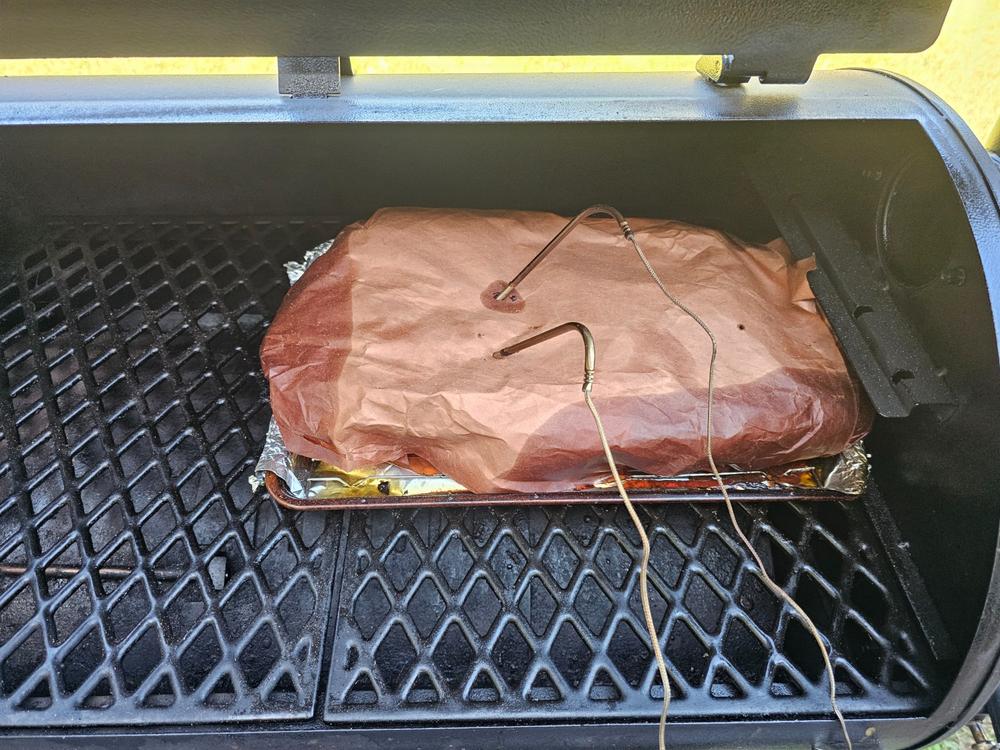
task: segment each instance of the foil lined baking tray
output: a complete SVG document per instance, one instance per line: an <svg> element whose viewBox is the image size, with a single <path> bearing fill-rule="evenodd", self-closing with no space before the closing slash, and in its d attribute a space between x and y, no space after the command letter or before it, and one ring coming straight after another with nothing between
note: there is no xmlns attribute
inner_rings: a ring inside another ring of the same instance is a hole
<svg viewBox="0 0 1000 750"><path fill-rule="evenodd" d="M328 464L288 453L286 468L292 473L283 476L269 469L259 470L257 481L263 481L271 495L284 506L297 509L340 510L358 507L400 508L439 505L491 505L558 504L613 502L620 500L610 475L582 483L571 492L535 494L530 493L474 494L448 477L416 462L416 468L387 464L369 469L349 472ZM745 471L735 467L721 473L723 480L734 499L748 501L847 499L863 492L867 481L869 464L862 445L858 444L839 456L760 471ZM714 477L708 473L692 473L668 477L652 475L623 469L623 482L634 502L699 501L718 501L722 496Z"/></svg>

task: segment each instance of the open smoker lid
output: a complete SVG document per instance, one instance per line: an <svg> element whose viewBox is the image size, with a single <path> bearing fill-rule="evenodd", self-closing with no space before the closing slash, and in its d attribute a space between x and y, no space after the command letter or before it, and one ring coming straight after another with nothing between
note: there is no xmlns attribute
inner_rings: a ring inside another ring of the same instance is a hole
<svg viewBox="0 0 1000 750"><path fill-rule="evenodd" d="M556 1L500 0L283 0L103 0L99 3L81 3L77 0L4 0L0 5L0 57L241 56L465 55L700 54L722 56L722 62L739 75L758 75L767 82L805 81L818 54L828 52L901 52L923 50L938 37L950 0L560 0Z"/></svg>

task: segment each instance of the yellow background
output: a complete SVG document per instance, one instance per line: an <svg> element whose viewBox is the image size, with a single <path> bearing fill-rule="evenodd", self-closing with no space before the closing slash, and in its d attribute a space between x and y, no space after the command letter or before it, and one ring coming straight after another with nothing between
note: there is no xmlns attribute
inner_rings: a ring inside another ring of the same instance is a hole
<svg viewBox="0 0 1000 750"><path fill-rule="evenodd" d="M821 69L860 66L893 70L921 82L946 99L965 119L981 139L985 138L1000 116L1000 66L995 58L1000 54L1000 0L954 0L939 38L926 52L911 54L839 54L822 56L817 66ZM393 58L362 57L352 58L355 74L400 73L523 72L646 71L693 70L696 56L658 56L526 57L462 57L440 58L397 57ZM274 58L118 58L112 59L0 60L0 75L142 74L275 73Z"/></svg>

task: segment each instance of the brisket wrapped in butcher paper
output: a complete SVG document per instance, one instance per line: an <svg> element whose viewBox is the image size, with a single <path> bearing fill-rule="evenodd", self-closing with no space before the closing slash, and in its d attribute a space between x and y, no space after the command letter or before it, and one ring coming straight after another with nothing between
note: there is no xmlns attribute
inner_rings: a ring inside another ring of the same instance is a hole
<svg viewBox="0 0 1000 750"><path fill-rule="evenodd" d="M565 217L542 212L388 208L346 228L291 289L262 342L261 357L275 419L288 450L350 470L421 459L474 492L556 492L578 487L585 478L606 475L607 466L591 415L580 394L583 350L579 336L562 336L503 360L492 357L496 350L571 319L588 326L596 342L597 366L593 397L605 424L617 464L644 472L672 475L706 468L705 440L710 341L694 321L661 294L613 219L587 219L501 303L493 298L498 290L566 225ZM839 453L860 439L871 426L871 410L807 284L811 260L793 261L783 240L755 246L714 230L668 220L629 219L637 240L669 290L708 323L718 341L712 444L718 465L754 469Z"/></svg>

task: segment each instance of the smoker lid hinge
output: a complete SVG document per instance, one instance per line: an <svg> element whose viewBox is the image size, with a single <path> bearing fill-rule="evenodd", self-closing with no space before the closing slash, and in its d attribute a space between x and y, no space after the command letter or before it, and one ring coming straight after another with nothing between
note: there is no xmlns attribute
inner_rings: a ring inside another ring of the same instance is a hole
<svg viewBox="0 0 1000 750"><path fill-rule="evenodd" d="M762 56L750 54L701 55L696 64L696 71L708 81L721 87L729 87L747 83L756 76L763 83L804 83L810 78L816 57L787 55Z"/></svg>
<svg viewBox="0 0 1000 750"><path fill-rule="evenodd" d="M295 98L321 98L337 96L341 93L341 75L351 75L350 62L349 57L303 57L278 57L278 91L280 95Z"/></svg>

